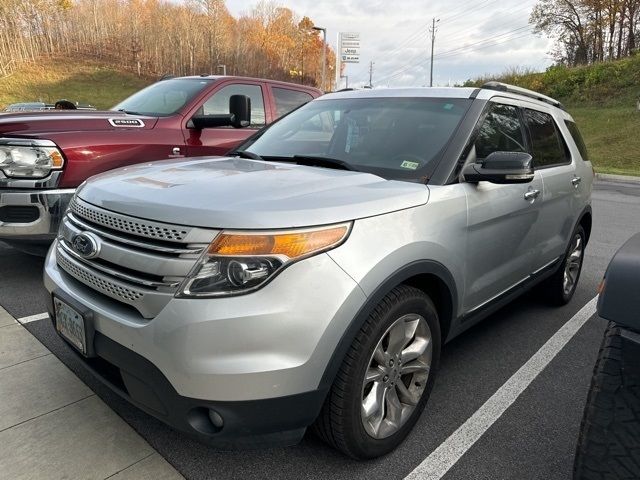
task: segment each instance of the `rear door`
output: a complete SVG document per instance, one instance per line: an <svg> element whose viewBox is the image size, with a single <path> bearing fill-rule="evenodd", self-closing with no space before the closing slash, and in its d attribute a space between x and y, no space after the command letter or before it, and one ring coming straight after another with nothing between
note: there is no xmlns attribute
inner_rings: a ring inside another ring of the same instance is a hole
<svg viewBox="0 0 640 480"><path fill-rule="evenodd" d="M536 231L540 209L538 200L524 197L528 192L542 192L541 175L537 172L532 183L499 185L484 181L477 184L463 183L467 199L468 211L468 223L465 281L465 313L473 313L490 301L526 280L532 271L537 242ZM479 161L496 151L526 152L528 148L526 138L526 132L518 102L501 99L490 103L486 117L480 121L468 161Z"/></svg>
<svg viewBox="0 0 640 480"><path fill-rule="evenodd" d="M226 83L216 90L193 111L184 121L186 143L188 156L223 155L234 148L251 135L266 125L271 116L267 108L265 85L261 82L248 80L241 83ZM198 130L190 127L189 121L192 116L199 115L229 114L229 100L232 95L247 95L251 101L251 125L247 128L221 127Z"/></svg>
<svg viewBox="0 0 640 480"><path fill-rule="evenodd" d="M541 210L537 228L538 241L534 261L534 270L538 270L551 264L565 253L574 225L574 198L576 191L574 184L575 164L572 160L570 152L550 109L540 106L524 108L524 116L528 131L535 170L541 177L543 184L543 193L539 200Z"/></svg>

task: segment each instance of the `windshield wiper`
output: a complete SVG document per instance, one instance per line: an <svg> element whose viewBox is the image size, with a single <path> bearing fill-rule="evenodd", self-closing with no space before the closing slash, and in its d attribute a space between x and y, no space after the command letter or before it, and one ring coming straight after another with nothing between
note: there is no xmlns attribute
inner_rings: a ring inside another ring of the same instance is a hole
<svg viewBox="0 0 640 480"><path fill-rule="evenodd" d="M338 169L352 171L359 171L348 163L342 160L332 158L328 157L318 156L294 155L291 160L301 165L315 166Z"/></svg>
<svg viewBox="0 0 640 480"><path fill-rule="evenodd" d="M229 153L230 156L236 156L241 158L257 160L263 160L263 159L260 155L244 150L240 151L234 151Z"/></svg>
<svg viewBox="0 0 640 480"><path fill-rule="evenodd" d="M116 111L132 115L142 115L141 113L133 111L123 109L119 109Z"/></svg>

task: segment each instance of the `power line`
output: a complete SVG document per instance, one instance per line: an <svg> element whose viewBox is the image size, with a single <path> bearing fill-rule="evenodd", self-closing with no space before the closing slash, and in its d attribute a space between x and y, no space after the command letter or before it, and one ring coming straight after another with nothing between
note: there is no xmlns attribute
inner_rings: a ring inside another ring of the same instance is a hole
<svg viewBox="0 0 640 480"><path fill-rule="evenodd" d="M521 27L520 27L498 35L496 35L488 39L478 41L459 47L439 53L435 57L439 57L453 52L465 50L469 47L486 43L491 42L502 37L510 35L514 33L519 32L526 29L531 30L531 25L526 25Z"/></svg>
<svg viewBox="0 0 640 480"><path fill-rule="evenodd" d="M530 36L535 34L531 32L526 32L526 33L518 35L511 37L505 38L497 42L485 45L481 45L473 48L469 50L450 54L448 55L444 55L439 59L447 58L451 58L484 49L497 46L502 45L507 41L511 41Z"/></svg>
<svg viewBox="0 0 640 480"><path fill-rule="evenodd" d="M533 34L530 32L526 32L523 36L522 34L518 35L517 33L522 30L522 26L520 28L509 31L493 37L489 39L482 40L458 49L453 49L435 56L441 59L446 58L450 58L499 45L507 41L523 38ZM378 80L378 83L387 82L399 76L413 68L426 64L431 59L427 59L417 63L410 63L388 75L384 76Z"/></svg>

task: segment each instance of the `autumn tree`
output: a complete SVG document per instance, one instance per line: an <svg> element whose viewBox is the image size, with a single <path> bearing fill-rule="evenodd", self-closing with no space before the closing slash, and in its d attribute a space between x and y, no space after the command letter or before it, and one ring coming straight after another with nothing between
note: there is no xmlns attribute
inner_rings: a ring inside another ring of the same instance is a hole
<svg viewBox="0 0 640 480"><path fill-rule="evenodd" d="M553 38L556 44L553 54L559 62L569 65L579 65L622 58L636 52L636 34L638 27L640 0L540 0L535 6L530 18L536 32L542 32Z"/></svg>
<svg viewBox="0 0 640 480"><path fill-rule="evenodd" d="M0 0L0 76L8 75L23 62L34 62L44 56L64 56L70 58L99 58L145 74L160 75L168 73L183 75L218 73L218 65L224 65L228 74L266 77L315 85L320 84L322 42L312 28L314 23L306 17L300 19L293 11L263 0L248 14L235 18L229 13L224 0L186 0L182 2L170 2L163 0ZM328 68L335 57L330 48L326 59ZM292 76L291 71L304 71L302 76Z"/></svg>

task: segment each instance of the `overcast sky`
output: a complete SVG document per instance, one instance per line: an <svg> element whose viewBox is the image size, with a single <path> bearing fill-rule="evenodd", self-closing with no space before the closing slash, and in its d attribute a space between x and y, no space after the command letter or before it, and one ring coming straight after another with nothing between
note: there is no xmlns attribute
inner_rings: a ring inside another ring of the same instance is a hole
<svg viewBox="0 0 640 480"><path fill-rule="evenodd" d="M335 49L337 32L361 32L361 63L347 65L345 73L349 78L350 86L368 83L369 62L374 61L373 86L420 86L429 84L430 46L431 42L429 28L433 17L438 18L435 46L434 67L434 85L454 84L486 74L498 73L515 66L542 70L553 62L548 56L552 46L548 38L532 34L528 21L535 0L382 0L279 0L277 4L291 9L299 16L308 15L316 25L327 28L328 41ZM236 16L240 13L250 11L256 0L226 0L227 8Z"/></svg>

